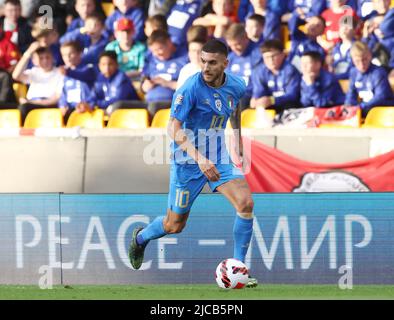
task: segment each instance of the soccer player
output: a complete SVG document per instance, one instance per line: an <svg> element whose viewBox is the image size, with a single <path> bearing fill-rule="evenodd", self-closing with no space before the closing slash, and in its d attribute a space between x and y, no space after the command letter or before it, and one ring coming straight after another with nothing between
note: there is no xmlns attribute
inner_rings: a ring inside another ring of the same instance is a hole
<svg viewBox="0 0 394 320"><path fill-rule="evenodd" d="M215 39L209 41L203 46L201 55L202 71L189 78L186 82L174 95L171 108L171 116L168 127L168 132L173 141L172 147L173 155L171 167L167 215L158 217L145 228L138 227L133 230L129 251L129 259L134 269L139 269L143 261L145 249L150 240L157 239L169 234L180 233L186 224L193 203L207 182L213 191L219 191L229 200L237 211L234 227L234 258L244 261L252 234L253 224L253 202L250 189L240 170L234 167L229 159L224 141L224 129L229 118L235 107L246 91L246 86L242 78L226 72L228 49L221 41ZM257 279L250 278L249 287L257 285ZM209 151L208 146L215 145L215 150ZM190 132L199 137L198 141L191 136ZM206 132L201 142L202 129ZM217 143L210 143L214 139Z"/></svg>

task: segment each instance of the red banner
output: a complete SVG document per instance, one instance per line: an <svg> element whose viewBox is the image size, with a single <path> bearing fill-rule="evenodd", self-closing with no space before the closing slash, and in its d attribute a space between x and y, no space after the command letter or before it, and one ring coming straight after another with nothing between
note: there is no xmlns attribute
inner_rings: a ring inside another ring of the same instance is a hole
<svg viewBox="0 0 394 320"><path fill-rule="evenodd" d="M345 192L394 191L394 150L385 154L372 158L345 163L337 164L323 164L304 161L293 157L285 153L256 141L246 141L251 144L251 148L247 148L252 154L244 154L248 159L252 159L249 172L245 175L252 192Z"/></svg>

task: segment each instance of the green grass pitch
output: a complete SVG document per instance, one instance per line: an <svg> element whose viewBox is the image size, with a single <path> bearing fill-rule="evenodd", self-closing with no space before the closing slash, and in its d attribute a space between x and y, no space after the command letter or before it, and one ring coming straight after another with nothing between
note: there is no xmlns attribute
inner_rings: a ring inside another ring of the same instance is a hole
<svg viewBox="0 0 394 320"><path fill-rule="evenodd" d="M208 285L138 285L128 286L124 285L120 286L55 286L51 289L42 290L35 286L0 286L0 299L21 299L28 300L32 299L59 300L83 300L88 299L97 300L101 299L132 300L239 300L245 299L249 300L272 299L394 299L394 286L384 285L364 285L354 286L353 289L341 290L338 286L330 285L273 285L261 284L256 288L236 290L226 290L220 289L214 284Z"/></svg>

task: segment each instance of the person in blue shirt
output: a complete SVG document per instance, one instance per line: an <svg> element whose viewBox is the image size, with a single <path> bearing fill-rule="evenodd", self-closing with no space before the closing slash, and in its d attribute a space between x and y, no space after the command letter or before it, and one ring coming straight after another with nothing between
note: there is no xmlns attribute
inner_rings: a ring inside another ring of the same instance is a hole
<svg viewBox="0 0 394 320"><path fill-rule="evenodd" d="M192 25L194 20L200 15L203 2L202 0L191 0L187 1L181 0L177 0L170 10L167 19L168 31L171 37L171 41L178 47L185 46L187 47L187 39L186 35L187 31Z"/></svg>
<svg viewBox="0 0 394 320"><path fill-rule="evenodd" d="M257 14L252 14L246 19L245 24L245 30L249 39L257 46L261 46L264 42L265 40L263 31L264 29L265 24L265 20L264 16Z"/></svg>
<svg viewBox="0 0 394 320"><path fill-rule="evenodd" d="M90 104L94 104L91 100L91 91L95 78L95 72L92 65L86 66L81 63L82 59L82 53L83 49L79 43L75 41L73 42L66 42L61 45L61 53L65 66L59 67L59 69L64 76L64 83L61 96L59 100L58 105L62 112L64 118L64 122L66 123L71 113L75 110L80 111L75 107L82 102L86 102ZM77 73L85 75L85 81L77 80L75 74L79 74Z"/></svg>
<svg viewBox="0 0 394 320"><path fill-rule="evenodd" d="M307 21L300 18L297 15L296 18L289 21L289 30L291 37L291 47L288 59L300 72L300 59L303 53L309 51L316 51L320 53L323 59L325 59L325 50L321 47L317 41L317 38L323 34L325 29L325 20L320 16L314 16L310 17ZM304 25L305 33L298 28Z"/></svg>
<svg viewBox="0 0 394 320"><path fill-rule="evenodd" d="M290 20L292 19L299 18L303 20L307 20L306 19L314 16L318 16L327 8L326 5L326 1L324 0L290 0L288 5L290 10L289 11L293 12L292 17Z"/></svg>
<svg viewBox="0 0 394 320"><path fill-rule="evenodd" d="M238 23L236 24L232 24L226 32L225 36L227 44L231 50L228 57L229 63L227 67L227 70L232 73L243 78L247 86L247 90L243 98L241 99L239 107L243 110L249 107L252 94L252 89L251 76L253 71L258 65L262 63L262 58L259 47L258 47L248 38L243 24Z"/></svg>
<svg viewBox="0 0 394 320"><path fill-rule="evenodd" d="M158 109L167 108L170 106L172 98L177 86L177 81L181 68L188 63L188 56L176 50L175 46L172 42L169 35L166 31L157 30L152 33L148 39L148 46L151 53L147 56L142 73L141 89L145 94L145 98L148 104L148 111L152 117Z"/></svg>
<svg viewBox="0 0 394 320"><path fill-rule="evenodd" d="M105 24L108 38L112 36L114 32L115 28L115 22L121 18L127 18L133 21L134 26L135 30L134 40L139 41L145 41L144 28L144 21L145 19L143 9L139 7L139 0L112 0L116 8L113 14L109 16L106 20Z"/></svg>
<svg viewBox="0 0 394 320"><path fill-rule="evenodd" d="M134 107L134 103L139 100L139 98L130 80L125 73L119 70L116 53L113 51L105 51L100 54L98 67L100 72L97 76L92 93L91 102L90 104L86 103L78 106L80 112L93 109L94 105L104 110L108 116L117 109L130 107Z"/></svg>
<svg viewBox="0 0 394 320"><path fill-rule="evenodd" d="M335 74L336 78L341 80L349 78L350 71L353 66L352 60L350 55L350 51L351 47L355 40L355 28L356 22L354 19L352 24L346 23L341 23L339 27L339 32L340 42L338 42L327 56L326 62L328 66L329 71Z"/></svg>
<svg viewBox="0 0 394 320"><path fill-rule="evenodd" d="M79 16L74 19L73 19L69 25L68 25L66 33L71 32L77 29L79 29L85 26L85 22L87 17L92 14L96 11L96 1L94 0L76 0L75 3L75 10L78 15Z"/></svg>
<svg viewBox="0 0 394 320"><path fill-rule="evenodd" d="M84 48L83 52L82 61L83 64L97 64L99 55L105 48L108 42L108 40L103 33L104 29L104 18L99 14L92 14L86 18L85 26L79 29L77 29L69 33L67 33L60 38L60 43L72 41L79 41L83 48Z"/></svg>
<svg viewBox="0 0 394 320"><path fill-rule="evenodd" d="M279 113L288 108L294 108L299 106L299 97L301 76L295 67L287 61L282 42L279 40L268 40L261 46L261 51L264 63L257 66L252 74L252 81L253 91L250 105L252 109L262 107L276 110Z"/></svg>
<svg viewBox="0 0 394 320"><path fill-rule="evenodd" d="M305 52L301 58L301 63L302 77L300 93L300 102L303 107L327 107L343 105L345 97L340 85L334 74L331 73L322 69L322 58L318 52Z"/></svg>
<svg viewBox="0 0 394 320"><path fill-rule="evenodd" d="M381 29L383 36L389 38L394 37L394 8L390 8L392 9L389 9L380 25L380 31Z"/></svg>
<svg viewBox="0 0 394 320"><path fill-rule="evenodd" d="M358 105L362 108L362 116L365 117L372 108L378 106L389 106L394 105L394 97L388 81L388 76L385 68L376 66L372 64L372 54L366 43L356 41L351 48L351 56L355 66L350 73L350 80L349 89L346 96L345 105L355 106Z"/></svg>
<svg viewBox="0 0 394 320"><path fill-rule="evenodd" d="M129 251L129 259L134 269L139 269L143 262L145 248L151 240L161 238L168 234L180 233L185 226L193 203L207 182L212 190L222 193L232 204L237 212L233 229L234 241L234 258L244 262L253 231L253 199L247 183L240 169L234 166L226 150L224 131L227 121L246 89L246 85L241 78L224 71L228 63L226 45L218 40L210 40L204 46L201 53L202 71L190 77L182 87L175 93L171 106L171 112L168 131L172 141L172 158L167 212L166 216L159 216L144 228L136 227L133 231ZM247 286L257 286L257 279L250 279Z"/></svg>

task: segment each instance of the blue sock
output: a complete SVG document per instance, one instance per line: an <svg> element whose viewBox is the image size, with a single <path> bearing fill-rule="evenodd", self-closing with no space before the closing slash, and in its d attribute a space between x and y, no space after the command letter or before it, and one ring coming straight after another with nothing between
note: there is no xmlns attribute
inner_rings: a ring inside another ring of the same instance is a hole
<svg viewBox="0 0 394 320"><path fill-rule="evenodd" d="M237 214L235 219L233 231L234 239L234 258L244 262L249 245L252 236L253 226L253 218L249 219L242 218Z"/></svg>
<svg viewBox="0 0 394 320"><path fill-rule="evenodd" d="M163 237L166 233L164 229L163 222L164 216L159 216L161 217L158 217L154 220L137 235L137 242L140 246L141 245L150 241L151 240Z"/></svg>

